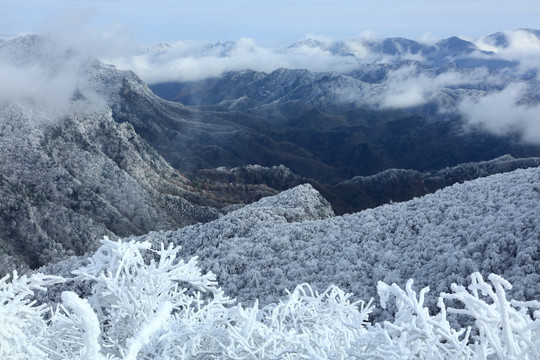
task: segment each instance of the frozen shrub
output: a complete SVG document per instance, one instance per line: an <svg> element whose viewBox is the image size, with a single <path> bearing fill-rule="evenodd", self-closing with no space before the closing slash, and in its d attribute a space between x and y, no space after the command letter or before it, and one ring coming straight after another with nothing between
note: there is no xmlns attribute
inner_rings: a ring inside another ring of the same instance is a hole
<svg viewBox="0 0 540 360"><path fill-rule="evenodd" d="M35 339L41 339L47 327L45 319L47 305L38 305L30 299L36 290L46 290L46 286L63 281L60 277L38 274L28 276L24 275L20 277L14 271L12 281L8 282L9 276L7 275L0 280L0 359L19 359L24 360L45 358L45 353L43 347L44 343L40 343Z"/></svg>
<svg viewBox="0 0 540 360"><path fill-rule="evenodd" d="M351 295L333 285L320 295L307 284L300 284L281 301L259 308L257 300L253 306L246 307L226 297L216 283L213 274L202 274L194 257L187 262L177 258L178 248L171 246L153 249L148 242L116 242L103 239L101 248L90 258L88 263L74 271L76 278L92 285L92 294L85 299L71 291L63 291L61 303L53 307L38 305L32 300L34 290L43 290L63 278L36 274L31 277L19 277L15 274L11 283L4 277L0 282L0 358L5 359L77 359L92 360L117 359L436 359L538 359L540 355L540 301L521 302L510 301L505 298L510 284L500 276L490 275L488 283L476 272L469 287L452 285L452 292L440 294L438 302L439 311L433 315L424 303L428 288L415 293L411 279L403 290L395 284L389 285L379 281L377 289L382 307L393 308L393 319L374 324L368 323L368 316L374 308L371 303L351 302ZM446 316L452 312L472 318L469 327L453 327Z"/></svg>

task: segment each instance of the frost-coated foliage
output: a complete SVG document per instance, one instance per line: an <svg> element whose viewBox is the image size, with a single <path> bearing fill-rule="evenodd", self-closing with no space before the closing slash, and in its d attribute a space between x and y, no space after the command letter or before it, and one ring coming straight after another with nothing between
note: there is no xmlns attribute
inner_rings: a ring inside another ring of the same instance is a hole
<svg viewBox="0 0 540 360"><path fill-rule="evenodd" d="M44 319L47 309L47 305L38 305L30 299L36 290L46 290L46 286L64 281L59 277L39 274L35 274L29 277L25 275L18 277L17 272L13 272L12 282L8 282L9 276L7 275L0 280L0 359L41 359L45 357L45 353L41 343L35 340L42 338L47 326Z"/></svg>
<svg viewBox="0 0 540 360"><path fill-rule="evenodd" d="M511 285L499 276L490 275L487 283L478 273L473 274L471 284L467 287L452 285L453 292L439 296L439 312L434 315L423 305L427 287L416 294L410 280L404 290L395 284L390 285L380 282L377 289L382 307L391 305L395 312L394 319L374 324L368 323L368 316L374 307L369 303L351 302L351 296L333 285L320 295L307 284L301 284L278 303L259 308L256 301L253 307L245 307L227 298L216 283L213 274L202 274L194 257L187 262L177 258L178 249L171 246L152 249L148 242L115 242L104 239L101 247L86 265L73 272L76 278L92 285L92 293L85 299L71 291L63 291L61 304L48 308L31 301L33 292L62 281L59 277L39 275L19 277L15 274L11 283L4 277L0 282L0 359L299 359L538 359L540 355L540 301L520 302L506 300L505 292ZM453 328L446 317L450 312L471 318L473 327Z"/></svg>
<svg viewBox="0 0 540 360"><path fill-rule="evenodd" d="M262 306L279 300L287 288L292 289L299 283L308 283L320 293L333 283L346 291L367 299L376 296L377 282L395 283L404 288L408 279L413 278L419 288L430 286L434 295L425 299L432 312L437 309L435 293L449 292L451 283L467 283L470 273L479 272L485 277L492 273L499 274L516 286L508 292L515 298L526 300L540 299L540 168L532 168L488 177L452 186L429 195L406 202L391 204L349 215L329 217L301 216L303 208L319 209L325 206L317 200L315 189L303 185L230 213L212 222L186 227L172 232L162 233L154 232L143 236L138 240L180 244L182 256L186 258L197 255L202 269L213 272L227 294L245 303L256 297ZM375 308L371 318L379 320L381 311ZM309 215L323 212L310 211Z"/></svg>

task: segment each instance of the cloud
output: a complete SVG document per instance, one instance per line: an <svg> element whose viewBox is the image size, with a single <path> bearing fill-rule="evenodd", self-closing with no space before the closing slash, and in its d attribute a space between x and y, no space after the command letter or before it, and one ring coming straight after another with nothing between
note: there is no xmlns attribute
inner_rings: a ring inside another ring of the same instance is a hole
<svg viewBox="0 0 540 360"><path fill-rule="evenodd" d="M83 111L91 102L93 106L104 103L98 97L88 79L88 66L100 56L109 56L124 53L130 46L124 32L111 25L96 26L91 22L92 12L86 11L66 13L45 24L40 35L27 35L5 41L0 43L0 101L16 103L57 117L74 110Z"/></svg>
<svg viewBox="0 0 540 360"><path fill-rule="evenodd" d="M62 50L38 37L29 36L9 41L0 48L0 91L0 101L5 102L17 103L27 107L52 114L59 114L67 111L70 101L79 88L83 88L84 82L79 63L72 58L66 50Z"/></svg>
<svg viewBox="0 0 540 360"><path fill-rule="evenodd" d="M466 98L461 101L458 106L458 110L466 121L469 127L479 127L499 136L512 135L518 135L523 142L533 144L540 145L540 105L527 102L527 86L523 83L512 83L502 90L497 92L490 93L482 97L476 99L470 98Z"/></svg>
<svg viewBox="0 0 540 360"><path fill-rule="evenodd" d="M56 14L45 21L42 26L39 32L40 35L55 43L58 47L75 51L77 56L97 58L125 55L130 53L134 46L133 37L131 33L125 27L118 23L112 22L103 23L98 21L99 17L99 11L92 8L86 8L81 10L66 11Z"/></svg>
<svg viewBox="0 0 540 360"><path fill-rule="evenodd" d="M75 91L77 85L73 78L72 69L66 69L61 72L54 72L44 68L36 64L28 65L19 65L5 59L0 59L0 78L2 78L0 85L0 99L10 101L32 103L42 107L44 106L56 108L61 107L66 100L70 98Z"/></svg>
<svg viewBox="0 0 540 360"><path fill-rule="evenodd" d="M479 49L492 52L495 54L488 57L492 58L514 62L518 63L518 76L531 71L540 71L540 40L539 35L527 30L502 31L500 34L506 40L506 44L498 44L494 42L493 38L487 37L478 38L474 43Z"/></svg>
<svg viewBox="0 0 540 360"><path fill-rule="evenodd" d="M487 69L483 68L471 70L451 70L438 74L432 71L423 69L414 64L409 66L402 67L388 73L385 79L382 83L383 89L369 100L372 106L380 108L409 108L423 105L431 101L441 101L444 90L448 88L471 87L477 87L486 85L497 86L501 86L501 80L497 77L489 73Z"/></svg>
<svg viewBox="0 0 540 360"><path fill-rule="evenodd" d="M285 48L262 47L256 44L254 40L247 38L243 38L236 42L218 43L211 45L205 43L187 42L177 42L169 45L162 50L158 48L144 48L142 53L132 56L110 57L103 60L124 69L130 69L136 72L142 79L151 84L159 82L174 81L192 81L217 76L225 72L231 71L252 70L266 72L270 72L279 68L297 68L306 69L317 72L333 70L340 72L346 72L352 70L358 66L358 60L351 57L336 55L322 46L313 46L307 43Z"/></svg>

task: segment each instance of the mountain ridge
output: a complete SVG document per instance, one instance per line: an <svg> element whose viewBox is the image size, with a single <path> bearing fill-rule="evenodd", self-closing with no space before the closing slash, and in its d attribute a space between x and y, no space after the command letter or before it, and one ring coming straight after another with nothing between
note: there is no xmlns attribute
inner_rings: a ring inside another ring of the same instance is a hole
<svg viewBox="0 0 540 360"><path fill-rule="evenodd" d="M391 168L400 167L424 171L455 165L465 161L480 161L509 153L516 157L539 154L539 149L479 132L463 133L459 124L448 121L433 121L405 110L344 109L328 113L304 101L306 94L326 94L323 90L337 80L355 84L354 79L337 73L313 73L307 70L280 69L271 76L250 72L239 82L268 80L269 88L260 92L270 100L252 111L240 111L224 108L223 104L207 107L193 107L164 100L155 95L137 75L46 43L37 36L1 43L0 60L18 71L34 68L43 81L35 88L43 92L29 93L23 87L2 101L0 116L2 190L7 200L3 205L1 225L3 262L8 269L16 263L35 267L63 256L91 250L102 235L117 236L140 235L151 230L167 230L213 219L244 204L281 191L305 179L331 189L325 193L339 197L336 202L357 197L349 191L338 193L331 186L360 175L367 176ZM259 163L262 168L253 168L243 175L214 176L209 169L243 167ZM60 78L57 69L61 63L69 65ZM253 178L241 184L233 184L226 179L241 179ZM284 88L283 95L273 93L277 83ZM266 171L283 165L291 171ZM49 85L62 91L44 91ZM265 89L257 84L252 90Z"/></svg>
<svg viewBox="0 0 540 360"><path fill-rule="evenodd" d="M153 232L123 241L147 241L158 247L161 243L179 245L179 255L187 259L197 254L200 268L214 273L226 294L245 304L257 298L260 306L277 301L300 282L308 282L315 291L322 291L332 284L352 293L361 300L375 296L376 282L395 283L401 287L412 275L416 280L415 289L430 285L430 293L425 296L425 306L436 310L436 299L430 295L448 291L452 283L459 283L473 272L501 274L516 286L509 293L517 300L538 299L539 282L537 202L540 198L539 167L498 174L454 185L425 196L401 203L390 204L344 216L334 216L328 203L311 185L301 185L232 212L211 222L189 226L175 231ZM67 270L84 263L84 259L79 258L48 266L40 271L70 277ZM378 321L386 314L379 310L371 315Z"/></svg>
<svg viewBox="0 0 540 360"><path fill-rule="evenodd" d="M520 287L520 297L537 299L540 288L534 285L540 271L531 269L537 265L538 246L536 218L536 203L539 198L538 175L540 167L494 175L451 186L424 197L397 204L387 205L350 215L334 217L300 218L292 222L285 220L270 220L279 213L249 205L238 211L250 217L247 221L233 212L213 222L191 226L173 232L149 234L137 239L155 242L172 242L181 246L184 256L198 255L202 267L215 273L223 287L240 300L249 299L255 292L261 303L272 300L293 283L306 281L323 291L330 282L348 290L365 299L375 295L365 289L374 286L378 280L401 283L413 276L420 281L417 286L422 287L429 283L435 293L446 291L451 283L467 277L470 271L495 272L524 285ZM260 201L281 203L291 198L303 198L315 190L304 185ZM490 252L497 252L497 258L491 258Z"/></svg>

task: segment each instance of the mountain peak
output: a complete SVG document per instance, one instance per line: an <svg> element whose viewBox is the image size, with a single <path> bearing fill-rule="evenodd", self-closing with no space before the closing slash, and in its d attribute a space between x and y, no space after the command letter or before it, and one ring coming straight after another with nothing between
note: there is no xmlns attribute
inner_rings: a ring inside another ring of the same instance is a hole
<svg viewBox="0 0 540 360"><path fill-rule="evenodd" d="M265 211L270 210L274 213L284 217L289 222L300 222L310 220L319 220L335 216L328 201L321 196L310 184L304 184L285 191L275 196L264 198L253 204L246 206L241 212L251 213L253 211Z"/></svg>

